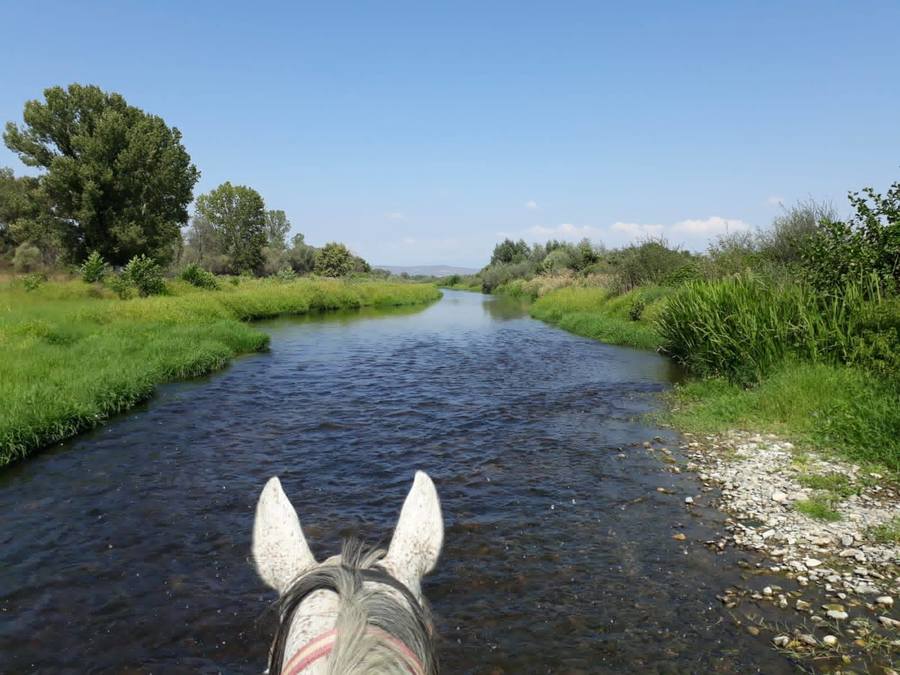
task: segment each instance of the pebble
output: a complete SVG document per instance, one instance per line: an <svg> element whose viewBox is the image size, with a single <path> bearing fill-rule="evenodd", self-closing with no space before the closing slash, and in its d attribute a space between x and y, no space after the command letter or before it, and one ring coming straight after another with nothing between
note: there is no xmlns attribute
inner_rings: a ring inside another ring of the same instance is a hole
<svg viewBox="0 0 900 675"><path fill-rule="evenodd" d="M845 611L833 610L827 610L827 616L833 619L838 620L846 620L849 615Z"/></svg>
<svg viewBox="0 0 900 675"><path fill-rule="evenodd" d="M694 501L692 497L689 496L684 499L685 504L689 504L689 505L694 503Z"/></svg>
<svg viewBox="0 0 900 675"><path fill-rule="evenodd" d="M797 611L806 611L810 609L811 605L807 602L801 599L797 599L795 607Z"/></svg>
<svg viewBox="0 0 900 675"><path fill-rule="evenodd" d="M887 616L879 616L878 619L884 626L891 628L900 628L900 621Z"/></svg>
<svg viewBox="0 0 900 675"><path fill-rule="evenodd" d="M820 566L823 563L819 560L814 558L806 558L804 561L805 566L808 568L812 568Z"/></svg>
<svg viewBox="0 0 900 675"><path fill-rule="evenodd" d="M892 607L894 602L892 597L888 596L881 596L876 599L876 603L888 607Z"/></svg>
<svg viewBox="0 0 900 675"><path fill-rule="evenodd" d="M778 503L784 503L787 501L788 497L786 493L780 491L776 491L772 493L771 498L774 501Z"/></svg>
<svg viewBox="0 0 900 675"><path fill-rule="evenodd" d="M826 646L833 647L838 643L838 638L833 635L827 635L823 637L822 641Z"/></svg>
<svg viewBox="0 0 900 675"><path fill-rule="evenodd" d="M771 596L773 593L773 589L769 586L767 586L763 588L762 592L764 596Z"/></svg>
<svg viewBox="0 0 900 675"><path fill-rule="evenodd" d="M790 638L784 635L780 635L773 638L773 642L776 646L781 647L786 647L790 642Z"/></svg>

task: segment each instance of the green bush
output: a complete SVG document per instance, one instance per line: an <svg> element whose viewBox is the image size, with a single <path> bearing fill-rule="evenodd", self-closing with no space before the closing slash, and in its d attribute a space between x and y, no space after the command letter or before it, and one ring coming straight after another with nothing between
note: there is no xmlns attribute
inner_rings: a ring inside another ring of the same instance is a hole
<svg viewBox="0 0 900 675"><path fill-rule="evenodd" d="M29 242L25 242L17 247L13 259L13 267L16 272L21 273L28 273L38 271L42 266L42 259L40 250L34 245Z"/></svg>
<svg viewBox="0 0 900 675"><path fill-rule="evenodd" d="M134 287L129 280L124 274L114 274L107 277L105 282L109 289L113 291L121 299L127 299L133 296Z"/></svg>
<svg viewBox="0 0 900 675"><path fill-rule="evenodd" d="M896 290L900 287L900 183L894 183L884 197L868 187L860 193L851 193L850 201L856 212L849 222L828 219L821 222L815 232L805 240L801 255L804 277L819 291L831 293L838 292L848 283L855 282L872 274L876 275L883 286Z"/></svg>
<svg viewBox="0 0 900 675"><path fill-rule="evenodd" d="M283 283L287 283L296 280L297 276L294 270L290 267L282 267L274 276L277 280Z"/></svg>
<svg viewBox="0 0 900 675"><path fill-rule="evenodd" d="M165 293L165 285L160 266L152 259L142 254L132 258L123 269L122 276L137 289L138 294L143 297Z"/></svg>
<svg viewBox="0 0 900 675"><path fill-rule="evenodd" d="M664 239L651 239L639 244L630 246L619 251L611 258L615 274L614 288L618 293L626 292L641 285L657 283L691 262L691 253L671 248Z"/></svg>
<svg viewBox="0 0 900 675"><path fill-rule="evenodd" d="M41 285L47 281L47 277L45 273L36 272L26 276L23 281L23 285L26 291L33 291L38 289Z"/></svg>
<svg viewBox="0 0 900 675"><path fill-rule="evenodd" d="M212 290L217 290L219 286L215 276L195 263L191 263L183 270L180 276L181 279L196 287Z"/></svg>
<svg viewBox="0 0 900 675"><path fill-rule="evenodd" d="M98 251L93 251L82 264L79 269L83 281L87 283L94 283L102 281L108 270L108 266L101 255Z"/></svg>
<svg viewBox="0 0 900 675"><path fill-rule="evenodd" d="M315 252L315 273L322 276L329 277L343 277L348 275L354 270L354 257L345 245L334 242L330 242Z"/></svg>

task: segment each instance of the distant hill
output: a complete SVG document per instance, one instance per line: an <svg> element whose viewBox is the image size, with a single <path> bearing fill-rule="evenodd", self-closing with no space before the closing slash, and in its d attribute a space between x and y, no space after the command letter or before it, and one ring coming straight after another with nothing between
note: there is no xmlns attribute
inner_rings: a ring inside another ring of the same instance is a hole
<svg viewBox="0 0 900 675"><path fill-rule="evenodd" d="M444 277L455 275L468 275L476 273L479 269L444 265L399 266L385 265L373 265L374 268L385 270L397 275L405 273L411 276L417 276L421 275L425 276Z"/></svg>

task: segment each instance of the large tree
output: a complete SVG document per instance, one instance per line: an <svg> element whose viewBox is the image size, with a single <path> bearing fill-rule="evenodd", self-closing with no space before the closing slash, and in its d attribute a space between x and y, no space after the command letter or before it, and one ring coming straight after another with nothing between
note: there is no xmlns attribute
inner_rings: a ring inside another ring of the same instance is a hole
<svg viewBox="0 0 900 675"><path fill-rule="evenodd" d="M252 188L226 182L213 190L198 197L196 207L198 215L203 218L215 229L219 243L223 251L229 258L232 272L259 272L264 262L263 249L267 243L265 206L262 197Z"/></svg>
<svg viewBox="0 0 900 675"><path fill-rule="evenodd" d="M42 191L48 200L62 240L72 258L78 260L91 250L98 250L110 263L123 264L135 255L143 253L164 262L170 258L180 237L180 227L188 220L187 208L199 173L181 142L181 135L177 128L167 126L162 119L129 105L120 94L103 92L99 87L72 84L68 88L54 87L44 90L44 101L32 100L25 103L23 127L8 122L4 136L5 143L27 165L46 169L40 180Z"/></svg>
<svg viewBox="0 0 900 675"><path fill-rule="evenodd" d="M266 227L267 245L271 248L278 249L282 249L286 248L286 236L290 229L291 224L283 210L268 210L265 217Z"/></svg>

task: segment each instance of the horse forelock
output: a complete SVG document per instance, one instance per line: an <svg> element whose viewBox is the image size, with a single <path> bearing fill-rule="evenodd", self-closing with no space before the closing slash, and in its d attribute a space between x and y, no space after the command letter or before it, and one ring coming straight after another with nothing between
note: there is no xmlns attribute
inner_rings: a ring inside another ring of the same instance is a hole
<svg viewBox="0 0 900 675"><path fill-rule="evenodd" d="M280 675L286 656L285 652L291 628L303 600L316 591L331 591L339 597L339 607L335 625L336 638L328 662L328 674L359 675L372 672L409 674L409 667L392 642L397 641L409 649L421 665L423 675L437 675L437 664L430 611L424 598L417 598L409 589L380 566L385 553L380 549L367 548L352 540L345 543L339 560L329 561L302 574L281 597L277 603L279 623L269 656L269 675Z"/></svg>

